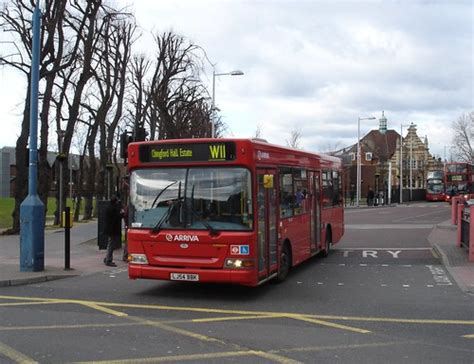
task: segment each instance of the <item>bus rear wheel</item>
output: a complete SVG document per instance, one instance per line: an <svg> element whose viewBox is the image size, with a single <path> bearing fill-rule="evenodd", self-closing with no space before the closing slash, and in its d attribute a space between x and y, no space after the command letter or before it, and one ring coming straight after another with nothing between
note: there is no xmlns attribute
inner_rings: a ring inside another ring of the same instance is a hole
<svg viewBox="0 0 474 364"><path fill-rule="evenodd" d="M280 265L276 279L277 283L280 283L284 281L288 275L289 272L291 267L291 254L289 249L288 244L285 244L282 249L280 256Z"/></svg>

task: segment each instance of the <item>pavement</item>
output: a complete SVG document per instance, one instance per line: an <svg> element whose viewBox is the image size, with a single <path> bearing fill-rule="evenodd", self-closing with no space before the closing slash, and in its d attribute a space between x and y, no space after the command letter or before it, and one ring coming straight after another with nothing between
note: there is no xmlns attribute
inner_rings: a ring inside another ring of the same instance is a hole
<svg viewBox="0 0 474 364"><path fill-rule="evenodd" d="M70 244L70 269L65 270L65 234L63 228L53 229L47 228L45 232L44 245L44 270L35 272L20 272L20 235L0 235L0 287L30 284L76 276L83 276L112 269L102 262L105 255L105 250L99 250L97 243L97 220L87 222L75 223L70 232L71 239ZM114 253L114 261L119 268L125 268L128 264L122 261L123 249L116 249Z"/></svg>
<svg viewBox="0 0 474 364"><path fill-rule="evenodd" d="M99 250L97 244L97 220L83 223L76 223L71 230L71 244L70 265L71 269L65 271L64 229L45 230L45 257L44 270L37 272L21 272L19 260L20 250L20 235L0 235L0 287L30 284L75 276L87 275L111 269L103 264L103 259L105 255L105 250ZM464 292L474 294L474 262L469 262L468 253L465 248L456 247L456 226L450 225L452 221L448 220L436 226L432 231L428 239L433 248L441 258L442 262L458 285ZM125 268L128 264L122 261L122 248L114 251L114 260L119 268Z"/></svg>
<svg viewBox="0 0 474 364"><path fill-rule="evenodd" d="M456 246L457 226L451 224L451 219L437 225L431 232L428 239L433 248L441 257L443 264L461 289L465 292L472 294L474 294L474 262L469 261L469 255L466 248Z"/></svg>

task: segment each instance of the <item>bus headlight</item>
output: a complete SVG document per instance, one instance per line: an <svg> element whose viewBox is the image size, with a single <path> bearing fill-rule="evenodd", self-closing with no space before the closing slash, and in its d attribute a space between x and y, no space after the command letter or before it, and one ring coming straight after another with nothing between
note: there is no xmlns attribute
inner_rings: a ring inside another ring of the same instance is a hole
<svg viewBox="0 0 474 364"><path fill-rule="evenodd" d="M145 254L129 254L128 261L129 259L129 263L134 264L148 264L148 262L147 258Z"/></svg>
<svg viewBox="0 0 474 364"><path fill-rule="evenodd" d="M252 259L242 259L230 258L225 260L225 268L236 269L240 269L253 268L254 266L254 260Z"/></svg>

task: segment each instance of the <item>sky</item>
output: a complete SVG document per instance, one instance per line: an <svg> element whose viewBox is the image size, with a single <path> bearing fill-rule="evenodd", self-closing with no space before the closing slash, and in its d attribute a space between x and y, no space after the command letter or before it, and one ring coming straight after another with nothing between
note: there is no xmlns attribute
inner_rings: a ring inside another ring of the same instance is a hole
<svg viewBox="0 0 474 364"><path fill-rule="evenodd" d="M258 127L262 137L272 143L285 145L293 130L301 133L300 146L307 151L324 152L356 144L358 118L376 117L378 120L362 120L360 126L361 137L377 126L383 109L389 127L400 133L401 125L416 124L419 137L428 139L432 155L449 158L449 150L452 143L451 123L464 113L473 111L474 35L474 1L449 0L443 1L413 0L385 1L261 0L180 1L114 0L121 5L130 5L143 34L138 47L145 51L150 48L151 34L172 30L205 50L217 73L242 70L244 76L216 76L215 102L228 129L225 135L231 137L254 137ZM0 134L0 146L14 145L19 132L25 85L21 75L0 68L1 123L5 126ZM212 67L207 64L201 77L208 90L212 89Z"/></svg>

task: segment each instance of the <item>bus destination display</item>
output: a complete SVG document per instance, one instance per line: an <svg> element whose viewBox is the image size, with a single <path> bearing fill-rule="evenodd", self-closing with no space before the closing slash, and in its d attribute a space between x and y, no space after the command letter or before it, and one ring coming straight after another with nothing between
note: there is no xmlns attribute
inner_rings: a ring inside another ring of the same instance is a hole
<svg viewBox="0 0 474 364"><path fill-rule="evenodd" d="M230 161L235 160L235 143L231 142L216 142L214 143L203 143L181 144L161 144L157 145L145 144L140 146L139 152L140 162L146 162L211 162Z"/></svg>

